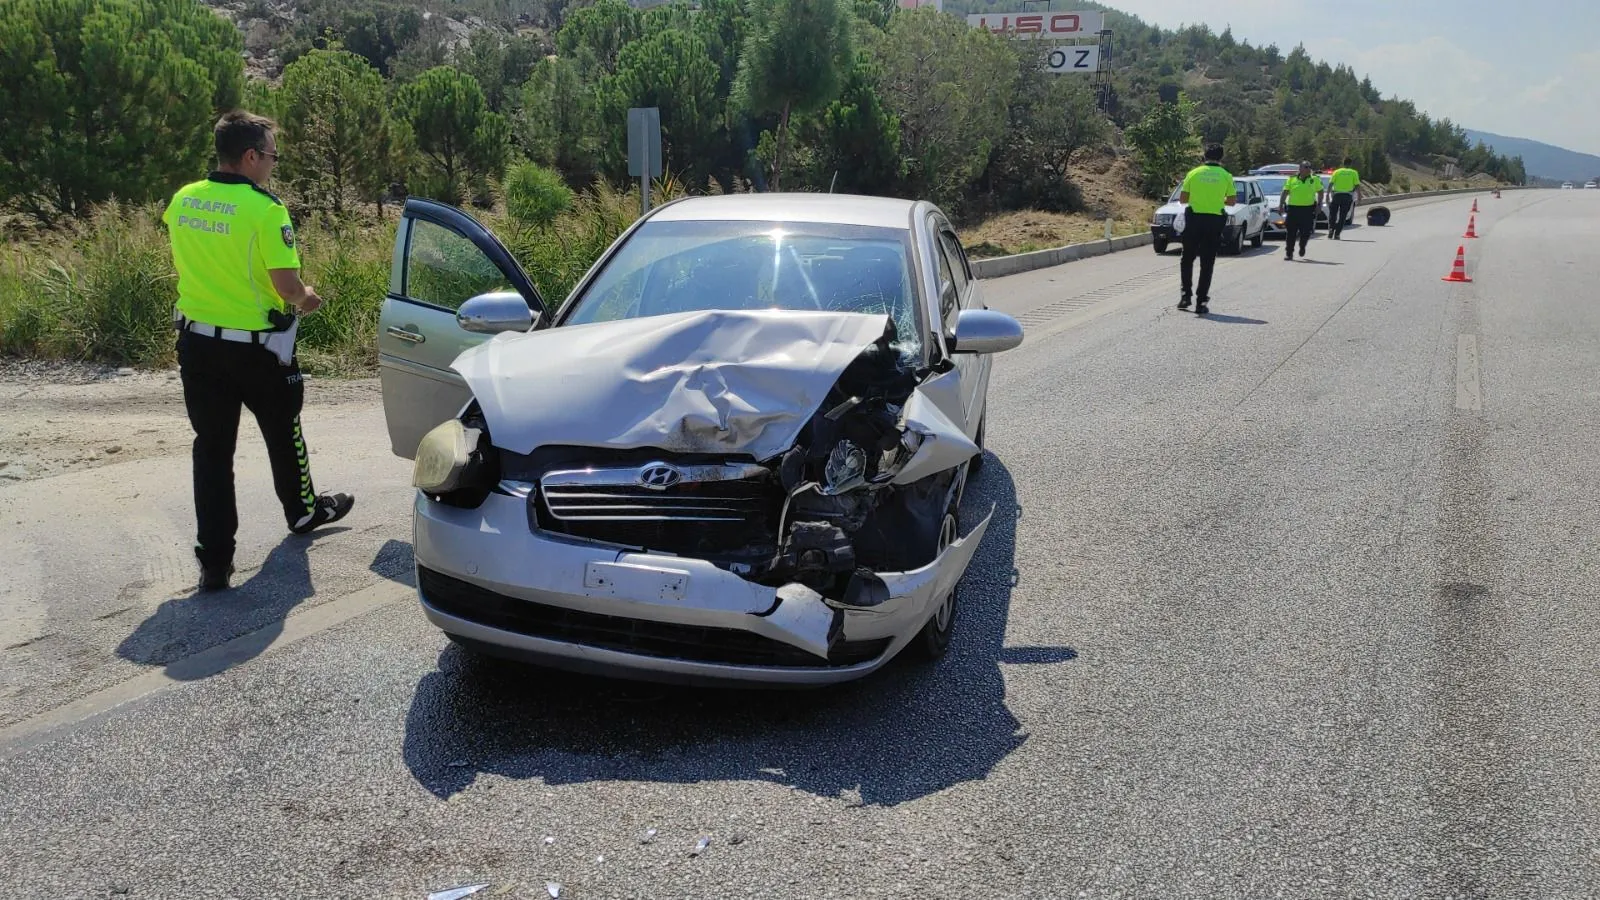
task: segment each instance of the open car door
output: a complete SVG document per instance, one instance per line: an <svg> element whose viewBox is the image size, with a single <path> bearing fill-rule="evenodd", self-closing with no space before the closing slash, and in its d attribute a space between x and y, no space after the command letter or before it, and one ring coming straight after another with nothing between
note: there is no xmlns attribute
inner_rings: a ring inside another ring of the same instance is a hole
<svg viewBox="0 0 1600 900"><path fill-rule="evenodd" d="M534 285L503 245L487 229L462 210L437 202L415 198L407 200L396 234L389 290L381 308L377 340L384 413L394 454L412 459L422 437L432 428L458 414L470 398L464 380L449 367L460 353L501 331L543 328L550 322L549 311Z"/></svg>

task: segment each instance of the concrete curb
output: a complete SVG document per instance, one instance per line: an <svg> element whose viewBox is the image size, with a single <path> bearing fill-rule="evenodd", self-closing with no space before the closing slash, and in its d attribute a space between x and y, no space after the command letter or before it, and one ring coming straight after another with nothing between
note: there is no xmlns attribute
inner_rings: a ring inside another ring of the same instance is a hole
<svg viewBox="0 0 1600 900"><path fill-rule="evenodd" d="M1109 241L1103 239L1019 254L981 259L970 261L974 276L979 279L992 279L1060 265L1070 262L1150 244L1154 241L1149 232L1114 238ZM1362 206L1383 205L1404 201L1463 194L1486 194L1495 188L1483 187L1392 194L1362 198ZM1501 191L1524 190L1532 189L1525 187L1503 187Z"/></svg>
<svg viewBox="0 0 1600 900"><path fill-rule="evenodd" d="M1149 231L1144 233L1113 238L1109 241L1103 239L1021 254L975 260L970 263L975 276L980 279L996 278L1059 265L1069 262L1151 244L1153 239Z"/></svg>

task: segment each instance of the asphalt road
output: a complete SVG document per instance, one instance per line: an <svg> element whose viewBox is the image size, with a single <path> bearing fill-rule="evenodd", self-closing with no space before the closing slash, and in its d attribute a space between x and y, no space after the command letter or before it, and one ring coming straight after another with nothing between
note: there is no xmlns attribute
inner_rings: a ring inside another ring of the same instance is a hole
<svg viewBox="0 0 1600 900"><path fill-rule="evenodd" d="M242 588L221 598L190 598L188 464L183 448L0 487L6 594L0 629L0 874L10 897L425 897L430 891L488 882L480 897L610 897L1573 897L1600 894L1600 554L1600 304L1594 303L1600 194L1542 191L1479 198L1478 241L1462 240L1471 197L1405 209L1386 228L1352 227L1342 242L1314 239L1309 262L1283 262L1279 243L1219 263L1210 318L1176 312L1176 256L1137 250L985 283L990 303L1024 318L1029 341L997 360L987 441L994 455L968 502L1000 508L966 582L959 636L941 664L900 663L861 684L822 692L725 693L626 685L467 661L425 622L409 595L407 464L389 457L375 395L309 410L306 424L319 486L361 493L345 525L315 539L283 538L255 435L241 436ZM1440 282L1463 243L1473 284Z"/></svg>

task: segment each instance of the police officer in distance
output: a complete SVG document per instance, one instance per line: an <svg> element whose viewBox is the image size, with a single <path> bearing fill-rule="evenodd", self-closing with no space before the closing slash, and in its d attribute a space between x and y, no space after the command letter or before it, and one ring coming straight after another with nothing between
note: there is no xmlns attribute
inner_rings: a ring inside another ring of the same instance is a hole
<svg viewBox="0 0 1600 900"><path fill-rule="evenodd" d="M1335 170L1330 176L1329 193L1330 198L1329 225L1330 238L1337 240L1342 239L1342 229L1351 220L1360 176L1356 169L1352 168L1353 159L1346 157L1341 168Z"/></svg>
<svg viewBox="0 0 1600 900"><path fill-rule="evenodd" d="M205 179L182 187L164 211L177 275L177 350L187 413L196 436L193 446L193 481L197 523L196 555L201 567L201 590L226 589L233 569L237 517L233 465L241 407L253 413L267 446L275 488L291 533L302 534L346 516L355 499L347 494L316 495L300 421L305 386L292 349L300 314L315 312L323 300L299 278L300 264L292 222L283 203L265 188L278 158L272 121L240 110L222 117L213 129L218 168Z"/></svg>
<svg viewBox="0 0 1600 900"><path fill-rule="evenodd" d="M1182 181L1179 200L1188 206L1184 213L1185 225L1182 237L1184 247L1180 266L1181 294L1178 309L1188 309L1191 303L1192 270L1195 259L1200 260L1200 276L1198 294L1194 295L1196 315L1208 314L1209 292L1216 258L1227 219L1224 209L1237 203L1233 175L1222 166L1223 148L1220 144L1209 144L1204 151L1205 163L1191 170Z"/></svg>
<svg viewBox="0 0 1600 900"><path fill-rule="evenodd" d="M1304 258L1308 241L1315 229L1316 211L1323 198L1323 183L1308 161L1301 161L1297 174L1287 179L1280 197L1280 205L1285 209L1285 260L1292 260L1297 241L1300 257Z"/></svg>

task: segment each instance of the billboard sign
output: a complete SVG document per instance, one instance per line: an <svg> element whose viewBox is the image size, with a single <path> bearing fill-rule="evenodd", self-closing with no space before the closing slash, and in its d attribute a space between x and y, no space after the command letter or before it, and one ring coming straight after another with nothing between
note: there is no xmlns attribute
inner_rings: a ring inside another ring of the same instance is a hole
<svg viewBox="0 0 1600 900"><path fill-rule="evenodd" d="M1096 11L1074 12L1014 13L980 13L967 15L968 26L985 28L994 33L1017 39L1071 39L1095 36L1103 27L1103 13Z"/></svg>
<svg viewBox="0 0 1600 900"><path fill-rule="evenodd" d="M1099 69L1100 47L1097 43L1087 45L1065 46L1051 48L1046 55L1044 71L1060 74L1077 73L1093 73Z"/></svg>

